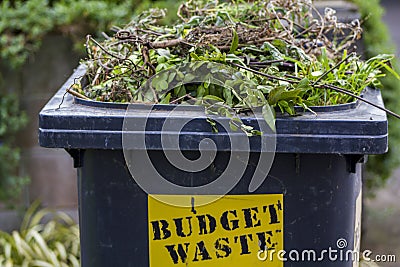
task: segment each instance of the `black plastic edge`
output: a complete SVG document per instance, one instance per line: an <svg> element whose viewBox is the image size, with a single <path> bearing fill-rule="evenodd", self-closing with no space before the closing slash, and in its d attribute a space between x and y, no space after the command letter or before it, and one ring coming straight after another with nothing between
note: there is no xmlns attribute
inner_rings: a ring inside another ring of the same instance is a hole
<svg viewBox="0 0 400 267"><path fill-rule="evenodd" d="M318 113L316 116L310 113L303 113L302 116L290 117L277 114L276 124L277 132L277 152L288 153L330 153L353 154L379 154L387 151L387 121L386 114L380 110L358 101L355 106L349 109ZM85 72L85 67L80 66L42 110L39 115L39 141L41 146L59 148L92 149L122 149L122 125L125 113L125 109L115 108L101 108L76 104L73 97L69 94L65 95L65 90L70 87L76 77L82 76ZM197 131L191 132L190 136L205 136L209 134L207 131L199 132L206 123L204 119L204 112L195 107L190 114L202 121L196 124ZM364 93L365 98L377 104L384 106L379 90L367 88ZM183 149L197 149L197 144L193 144ZM160 124L159 118L154 118L154 125ZM246 124L252 122L252 118L244 118ZM156 144L150 149L161 149ZM156 129L152 129L155 135L159 134ZM256 145L252 147L252 151L257 151Z"/></svg>

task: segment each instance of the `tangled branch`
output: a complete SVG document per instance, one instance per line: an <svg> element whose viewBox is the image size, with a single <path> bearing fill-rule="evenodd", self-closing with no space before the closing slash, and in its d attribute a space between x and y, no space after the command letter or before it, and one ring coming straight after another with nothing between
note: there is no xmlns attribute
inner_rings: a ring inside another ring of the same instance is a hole
<svg viewBox="0 0 400 267"><path fill-rule="evenodd" d="M222 85L192 84L181 86L168 94L161 93L171 80L161 80L151 86L149 92L142 91L140 87L154 75L180 64L199 61L206 62L217 62L231 65L240 73L250 77L251 81L258 85L256 95L262 95L264 101L290 114L294 114L294 106L327 105L343 103L359 99L358 95L367 85L379 86L379 78L384 76L383 69L397 75L390 67L391 55L381 55L364 62L354 52L355 42L361 38L362 29L359 21L343 22L338 20L333 9L327 8L322 15L312 4L310 0L263 0L250 3L223 2L203 0L190 0L180 6L178 13L179 21L169 26L161 26L157 23L165 14L164 10L154 9L144 12L123 28L114 27L114 37L108 37L100 43L88 35L86 45L88 56L86 61L87 73L85 81L75 88L76 93L88 98L102 101L127 102L179 103L188 99L200 99L206 95L213 95L225 101L234 108L242 108L250 104L237 95L229 99L225 99ZM270 98L282 89L287 93L288 97ZM258 105L258 100L250 105Z"/></svg>

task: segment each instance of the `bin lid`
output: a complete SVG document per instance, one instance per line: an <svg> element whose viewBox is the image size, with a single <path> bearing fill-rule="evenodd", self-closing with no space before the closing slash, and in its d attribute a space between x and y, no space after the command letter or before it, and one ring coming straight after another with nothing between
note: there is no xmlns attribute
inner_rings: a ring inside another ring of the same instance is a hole
<svg viewBox="0 0 400 267"><path fill-rule="evenodd" d="M289 116L278 114L275 122L276 130L276 153L324 153L347 154L381 154L386 152L388 147L388 129L386 113L361 101L350 104L315 108L317 115L310 112L301 112L299 116ZM123 126L128 105L79 100L69 94L65 94L66 90L74 83L74 79L83 76L86 70L84 66L80 66L52 98L41 111L39 115L39 142L41 146L52 148L81 149L123 149ZM198 150L200 140L208 138L214 141L220 151L240 150L242 148L230 147L227 131L214 133L211 126L206 120L206 116L202 107L196 106L188 106L175 112L173 118L177 121L188 118L192 118L181 131L169 131L168 136L179 136L179 148L168 148L184 150ZM147 119L146 138L147 150L159 150L164 149L161 144L160 137L162 129L162 122L172 105L158 105L155 112L151 113ZM260 152L260 138L256 136L247 137L242 131L229 132L229 137L248 138L251 145L251 151ZM364 98L383 107L383 101L379 90L367 88L363 93ZM144 121L143 105L137 104L137 110L128 114L130 121L137 121L138 125ZM253 125L257 120L253 117L242 118L246 124ZM130 130L133 137L137 134L144 134ZM132 149L141 149L132 144Z"/></svg>

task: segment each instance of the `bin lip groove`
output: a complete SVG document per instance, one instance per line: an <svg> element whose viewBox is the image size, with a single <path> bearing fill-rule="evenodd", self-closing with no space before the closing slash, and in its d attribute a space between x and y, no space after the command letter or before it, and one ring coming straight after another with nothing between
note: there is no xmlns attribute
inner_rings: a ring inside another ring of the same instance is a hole
<svg viewBox="0 0 400 267"><path fill-rule="evenodd" d="M72 97L74 104L91 107L114 109L119 109L126 110L129 106L133 107L138 110L143 109L148 105L152 105L155 110L164 111L170 111L174 109L178 106L183 106L189 111L204 111L204 107L197 105L186 105L172 104L132 103L106 102L99 101L95 100L87 100L73 96ZM332 105L322 106L311 106L309 107L313 112L318 113L322 113L342 111L351 110L356 108L363 102L359 100L354 101L349 103ZM297 113L297 115L308 114L312 114L311 110L306 110L302 107L298 106L295 106L295 110ZM76 71L80 75L75 77L84 76L86 73L86 65L79 65ZM360 96L363 97L369 91L380 90L368 87L361 92ZM277 117L283 117L287 114L282 113L277 107L275 110ZM260 108L261 113L261 107L255 109L257 112Z"/></svg>
<svg viewBox="0 0 400 267"><path fill-rule="evenodd" d="M139 111L148 109L149 104L135 103L127 103L105 102L76 98L69 94L65 95L65 90L69 88L73 84L76 77L82 77L86 72L86 67L80 64L75 71L41 111L39 117L43 118L47 116L64 116L71 117L80 116L85 113L87 117L108 116L106 117L124 116L124 111L127 110L128 106L133 105ZM366 121L387 121L386 113L373 107L362 101L358 100L351 103L325 106L314 106L310 107L317 115L300 107L296 107L299 109L298 116L292 116L279 112L276 113L277 120L283 119L294 121L310 121L310 119L319 121L323 121L327 120L351 122ZM383 106L383 100L379 89L367 87L362 92L360 96L382 106ZM170 111L181 105L167 104L151 104L152 109L160 112L165 111ZM204 107L196 105L184 105L184 109L178 109L182 111L197 113L199 114L204 112ZM243 119L251 119L253 116L242 116ZM261 107L255 109L256 112L261 111Z"/></svg>
<svg viewBox="0 0 400 267"><path fill-rule="evenodd" d="M104 108L118 109L122 109L126 110L129 106L134 107L138 109L142 109L148 104L142 103L127 103L109 102L105 102L93 100L87 100L80 98L74 96L74 103L80 105L93 107ZM309 108L313 111L318 113L339 111L343 111L347 110L354 109L359 105L360 100L359 100L344 104L331 105L323 106L310 106ZM205 109L201 106L194 105L164 104L152 104L157 110L164 111L168 111L172 110L178 106L184 106L188 110L201 111ZM300 115L304 113L311 113L311 111L307 110L299 106L295 107L296 112ZM279 109L275 109L277 114L283 115Z"/></svg>

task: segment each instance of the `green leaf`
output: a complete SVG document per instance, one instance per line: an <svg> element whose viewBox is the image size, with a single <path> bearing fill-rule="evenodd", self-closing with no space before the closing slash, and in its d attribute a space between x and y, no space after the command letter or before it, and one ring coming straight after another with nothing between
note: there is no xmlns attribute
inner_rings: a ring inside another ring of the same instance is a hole
<svg viewBox="0 0 400 267"><path fill-rule="evenodd" d="M168 64L164 63L159 63L156 68L156 72L159 72L163 70L168 68Z"/></svg>
<svg viewBox="0 0 400 267"><path fill-rule="evenodd" d="M311 75L314 77L320 77L324 72L320 70L316 71L311 72Z"/></svg>
<svg viewBox="0 0 400 267"><path fill-rule="evenodd" d="M196 78L196 76L190 73L189 73L187 74L186 74L183 81L184 83L188 83L192 81Z"/></svg>
<svg viewBox="0 0 400 267"><path fill-rule="evenodd" d="M167 49L160 49L162 48L156 50L159 55L164 57L168 59L169 58L171 57L170 51Z"/></svg>
<svg viewBox="0 0 400 267"><path fill-rule="evenodd" d="M393 68L389 66L389 64L382 62L377 63L380 65L390 73L397 79L400 80L400 76L399 75Z"/></svg>
<svg viewBox="0 0 400 267"><path fill-rule="evenodd" d="M281 60L285 57L284 56L275 46L268 42L264 42L262 46L261 47L262 50L266 52L269 52L274 60Z"/></svg>
<svg viewBox="0 0 400 267"><path fill-rule="evenodd" d="M280 100L278 103L278 105L282 112L286 112L290 115L295 115L295 112L293 103L291 100L290 102L285 100Z"/></svg>
<svg viewBox="0 0 400 267"><path fill-rule="evenodd" d="M242 121L240 119L235 117L236 118L232 118L229 122L229 123L231 130L236 131L238 131L240 126L242 123Z"/></svg>
<svg viewBox="0 0 400 267"><path fill-rule="evenodd" d="M192 52L191 51L190 56L191 58L195 60L202 60L200 58L196 53Z"/></svg>
<svg viewBox="0 0 400 267"><path fill-rule="evenodd" d="M195 71L201 67L206 62L200 61L197 61L190 63L189 66L193 71Z"/></svg>
<svg viewBox="0 0 400 267"><path fill-rule="evenodd" d="M233 53L238 48L239 42L239 38L237 33L235 29L232 29L233 36L231 44L229 53Z"/></svg>
<svg viewBox="0 0 400 267"><path fill-rule="evenodd" d="M196 97L200 98L203 97L206 91L205 87L201 85L200 86L199 85L197 89L197 93Z"/></svg>
<svg viewBox="0 0 400 267"><path fill-rule="evenodd" d="M168 82L171 83L174 79L176 75L176 72L173 72L169 74L168 78Z"/></svg>
<svg viewBox="0 0 400 267"><path fill-rule="evenodd" d="M203 100L210 100L218 102L220 102L224 103L224 100L214 95L207 95L203 97Z"/></svg>
<svg viewBox="0 0 400 267"><path fill-rule="evenodd" d="M156 90L156 91L160 92L165 90L168 89L168 73L166 72L162 72L162 73L155 75L151 82L151 84Z"/></svg>
<svg viewBox="0 0 400 267"><path fill-rule="evenodd" d="M180 85L182 86L179 86L175 88L174 89L174 93L176 97L180 97L186 95L186 89L184 85Z"/></svg>
<svg viewBox="0 0 400 267"><path fill-rule="evenodd" d="M298 99L305 92L302 88L298 89L286 90L286 87L282 86L276 88L271 91L268 98L268 102L270 105L274 105L278 103L283 100L286 102L290 101L294 101ZM285 106L285 103L281 104Z"/></svg>
<svg viewBox="0 0 400 267"><path fill-rule="evenodd" d="M179 80L183 81L183 80L185 76L182 72L178 71L177 70L177 75Z"/></svg>
<svg viewBox="0 0 400 267"><path fill-rule="evenodd" d="M160 64L167 62L168 58L165 56L160 56L158 57L157 58L157 63Z"/></svg>
<svg viewBox="0 0 400 267"><path fill-rule="evenodd" d="M262 108L262 114L264 119L272 131L273 129L274 133L276 131L275 124L275 114L274 110L269 104L265 104Z"/></svg>
<svg viewBox="0 0 400 267"><path fill-rule="evenodd" d="M305 91L311 88L309 79L308 78L304 78L297 84L296 89L304 90Z"/></svg>
<svg viewBox="0 0 400 267"><path fill-rule="evenodd" d="M283 53L287 48L287 43L284 41L280 39L276 39L272 41L272 43L277 49Z"/></svg>
<svg viewBox="0 0 400 267"><path fill-rule="evenodd" d="M218 133L218 130L216 122L212 119L211 118L207 118L206 120L210 125L212 128L212 132L214 133Z"/></svg>
<svg viewBox="0 0 400 267"><path fill-rule="evenodd" d="M164 80L163 80L159 81L159 82L156 87L157 91L163 91L167 89L168 87L168 82Z"/></svg>
<svg viewBox="0 0 400 267"><path fill-rule="evenodd" d="M224 88L223 91L223 95L225 99L226 104L230 106L232 105L233 101L232 92L230 88Z"/></svg>
<svg viewBox="0 0 400 267"><path fill-rule="evenodd" d="M203 84L204 88L207 89L208 89L210 84L211 84L211 77L207 79Z"/></svg>
<svg viewBox="0 0 400 267"><path fill-rule="evenodd" d="M34 266L39 267L53 267L55 266L51 264L41 260L33 260L31 264Z"/></svg>
<svg viewBox="0 0 400 267"><path fill-rule="evenodd" d="M162 99L160 102L160 104L168 104L170 103L171 93L169 93L163 98Z"/></svg>
<svg viewBox="0 0 400 267"><path fill-rule="evenodd" d="M281 95L285 89L285 87L281 86L277 87L274 87L276 88L272 89L268 96L268 101L270 105L275 105L281 99Z"/></svg>

